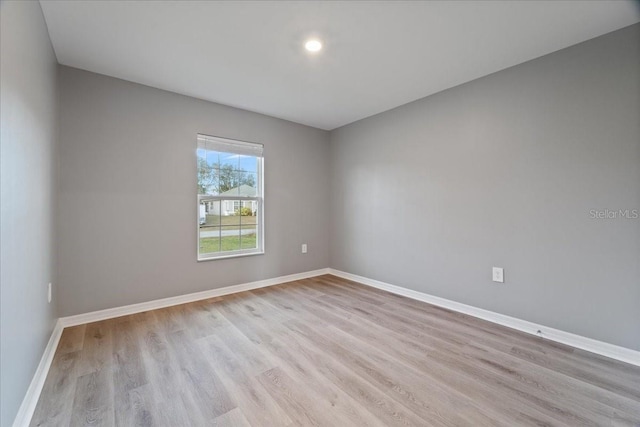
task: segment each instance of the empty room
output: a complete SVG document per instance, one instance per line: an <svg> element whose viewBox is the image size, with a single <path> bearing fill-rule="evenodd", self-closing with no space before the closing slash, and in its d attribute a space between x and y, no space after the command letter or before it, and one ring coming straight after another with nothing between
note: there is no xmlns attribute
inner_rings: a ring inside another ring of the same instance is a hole
<svg viewBox="0 0 640 427"><path fill-rule="evenodd" d="M0 426L336 426L640 426L640 2L623 0L394 1L0 0L0 242Z"/></svg>

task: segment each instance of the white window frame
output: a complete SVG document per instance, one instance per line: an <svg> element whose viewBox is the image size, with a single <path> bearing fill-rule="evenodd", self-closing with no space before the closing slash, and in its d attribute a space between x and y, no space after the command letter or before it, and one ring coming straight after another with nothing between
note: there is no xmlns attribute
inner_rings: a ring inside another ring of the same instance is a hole
<svg viewBox="0 0 640 427"><path fill-rule="evenodd" d="M256 191L256 196L251 197L247 196L243 196L197 195L196 218L196 246L197 262L206 261L246 256L259 255L264 254L265 250L264 233L264 162L263 145L251 142L242 141L202 134L198 134L196 149L197 150L201 140L211 141L222 146L228 147L229 152L222 148L216 151L237 154L242 154L243 148L259 150L261 155L255 156L258 160L256 178L257 182ZM249 201L256 202L258 222L256 226L256 248L235 250L236 251L224 251L200 254L200 217L199 212L201 201L219 202L220 210L222 214L223 206L228 202L240 201L240 206ZM196 155L196 172L198 167L197 153ZM236 152L232 151L236 148Z"/></svg>

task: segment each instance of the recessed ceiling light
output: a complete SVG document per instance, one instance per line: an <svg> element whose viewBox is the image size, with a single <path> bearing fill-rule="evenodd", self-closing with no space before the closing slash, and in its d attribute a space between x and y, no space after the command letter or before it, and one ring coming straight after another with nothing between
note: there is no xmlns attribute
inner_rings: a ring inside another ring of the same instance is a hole
<svg viewBox="0 0 640 427"><path fill-rule="evenodd" d="M308 40L305 44L305 49L308 51L313 52L317 52L321 50L322 48L322 44L319 40L315 39L310 39L312 40Z"/></svg>

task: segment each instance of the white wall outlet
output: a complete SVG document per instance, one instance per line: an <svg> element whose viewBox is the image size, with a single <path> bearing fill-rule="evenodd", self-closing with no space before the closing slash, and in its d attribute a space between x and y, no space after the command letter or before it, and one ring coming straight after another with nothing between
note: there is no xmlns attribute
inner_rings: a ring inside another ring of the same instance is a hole
<svg viewBox="0 0 640 427"><path fill-rule="evenodd" d="M308 253L307 252L307 244L302 244L301 247L301 252L304 254Z"/></svg>
<svg viewBox="0 0 640 427"><path fill-rule="evenodd" d="M51 303L52 299L52 283L48 283L47 293L47 297L48 303Z"/></svg>
<svg viewBox="0 0 640 427"><path fill-rule="evenodd" d="M495 267L493 267L492 274L492 278L494 282L504 283L504 272L503 268Z"/></svg>

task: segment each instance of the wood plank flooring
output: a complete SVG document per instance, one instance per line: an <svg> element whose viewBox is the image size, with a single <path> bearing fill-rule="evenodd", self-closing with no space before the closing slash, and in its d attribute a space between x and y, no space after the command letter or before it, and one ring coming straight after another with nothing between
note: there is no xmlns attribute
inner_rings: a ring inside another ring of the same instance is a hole
<svg viewBox="0 0 640 427"><path fill-rule="evenodd" d="M447 310L327 275L263 289L127 316L65 329L32 420L32 426L460 426L534 426L547 425L606 426L640 426L640 368L526 334Z"/></svg>

